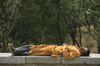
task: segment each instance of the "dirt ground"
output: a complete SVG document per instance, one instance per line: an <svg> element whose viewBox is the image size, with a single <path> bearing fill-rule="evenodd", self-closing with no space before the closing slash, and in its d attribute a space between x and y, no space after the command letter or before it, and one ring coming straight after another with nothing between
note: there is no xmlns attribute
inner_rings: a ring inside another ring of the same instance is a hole
<svg viewBox="0 0 100 66"><path fill-rule="evenodd" d="M93 37L89 35L88 30L84 27L80 28L83 30L82 35L82 43L84 47L90 48L91 53L98 53L97 48L98 50L97 45L98 43L97 42ZM90 27L93 28L93 26Z"/></svg>
<svg viewBox="0 0 100 66"><path fill-rule="evenodd" d="M81 38L82 42L82 47L86 47L90 49L91 53L98 53L97 42L90 34L89 36L89 33L86 27L81 27L82 35L82 40ZM68 44L72 44L72 41L70 37L67 41ZM79 41L79 34L77 34L77 36L76 40ZM93 28L93 26L90 27ZM78 30L77 31L78 33Z"/></svg>

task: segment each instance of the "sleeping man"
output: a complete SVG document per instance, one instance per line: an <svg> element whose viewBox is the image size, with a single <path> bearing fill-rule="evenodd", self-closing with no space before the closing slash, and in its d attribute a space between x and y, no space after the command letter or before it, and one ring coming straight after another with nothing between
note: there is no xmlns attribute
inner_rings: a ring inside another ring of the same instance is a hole
<svg viewBox="0 0 100 66"><path fill-rule="evenodd" d="M91 51L87 48L74 46L75 45L69 45L65 43L61 46L55 45L40 44L42 45L26 45L18 47L17 48L13 47L13 45L12 44L8 44L8 47L13 56L48 56L57 57L62 56L67 60L75 58L81 56L89 56L90 52Z"/></svg>

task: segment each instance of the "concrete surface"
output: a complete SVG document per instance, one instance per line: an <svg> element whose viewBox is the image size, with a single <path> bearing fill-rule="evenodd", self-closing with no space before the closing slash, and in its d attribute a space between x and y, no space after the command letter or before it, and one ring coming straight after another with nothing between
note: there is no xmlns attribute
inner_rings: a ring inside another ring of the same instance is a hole
<svg viewBox="0 0 100 66"><path fill-rule="evenodd" d="M21 65L26 66L91 66L89 65L94 66L100 66L100 54L90 54L90 56L81 56L70 60L66 60L62 57L58 57L44 56L12 56L12 54L10 53L0 53L0 66L7 66L5 65L10 66L23 66Z"/></svg>

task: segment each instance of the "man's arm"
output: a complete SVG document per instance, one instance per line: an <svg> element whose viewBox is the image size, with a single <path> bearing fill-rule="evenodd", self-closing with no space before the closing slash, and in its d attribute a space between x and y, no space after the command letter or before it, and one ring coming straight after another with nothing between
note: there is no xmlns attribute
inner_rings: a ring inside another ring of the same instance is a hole
<svg viewBox="0 0 100 66"><path fill-rule="evenodd" d="M75 58L81 55L80 51L75 47L77 46L67 45L69 46L64 46L63 49L63 57L67 60Z"/></svg>

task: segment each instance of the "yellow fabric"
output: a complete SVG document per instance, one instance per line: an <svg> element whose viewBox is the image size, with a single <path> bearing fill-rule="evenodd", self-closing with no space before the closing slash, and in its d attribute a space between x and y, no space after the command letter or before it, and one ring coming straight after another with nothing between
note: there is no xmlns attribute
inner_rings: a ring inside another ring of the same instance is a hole
<svg viewBox="0 0 100 66"><path fill-rule="evenodd" d="M50 45L42 44L44 45L29 45L30 52L29 50L27 54L27 55L32 56L45 56L49 55L47 56L57 57L62 56L67 60L72 59L81 55L80 50L79 52L78 47L71 45L64 46Z"/></svg>
<svg viewBox="0 0 100 66"><path fill-rule="evenodd" d="M63 56L63 46L56 46L56 47L52 49L52 54L51 55L52 57L56 57Z"/></svg>
<svg viewBox="0 0 100 66"><path fill-rule="evenodd" d="M63 49L63 57L67 60L72 59L81 55L80 50L79 52L78 47L70 45L66 46L64 46Z"/></svg>
<svg viewBox="0 0 100 66"><path fill-rule="evenodd" d="M57 45L48 45L45 44L41 45L29 45L29 46L30 51L28 51L27 55L34 56L42 56L49 55L50 56L52 52L52 49Z"/></svg>

